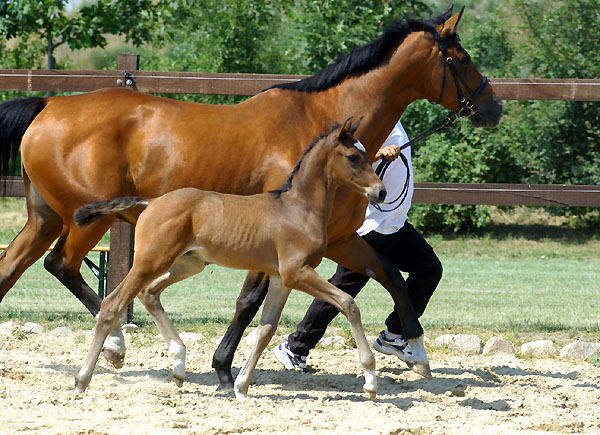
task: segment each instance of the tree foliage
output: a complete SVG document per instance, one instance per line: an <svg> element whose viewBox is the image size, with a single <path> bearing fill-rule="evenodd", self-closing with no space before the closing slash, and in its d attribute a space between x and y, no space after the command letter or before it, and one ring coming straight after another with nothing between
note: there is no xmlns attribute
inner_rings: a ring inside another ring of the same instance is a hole
<svg viewBox="0 0 600 435"><path fill-rule="evenodd" d="M151 41L158 24L157 16L161 9L161 4L148 0L100 0L84 5L77 11L69 12L69 0L11 0L0 3L0 34L2 41L18 37L22 42L21 47L34 40L30 54L47 55L47 67L51 69L58 67L54 55L57 47L67 43L71 50L93 47L104 47L107 43L105 35L110 34L124 35L127 40L139 46L144 42ZM19 54L18 49L12 56L16 61Z"/></svg>

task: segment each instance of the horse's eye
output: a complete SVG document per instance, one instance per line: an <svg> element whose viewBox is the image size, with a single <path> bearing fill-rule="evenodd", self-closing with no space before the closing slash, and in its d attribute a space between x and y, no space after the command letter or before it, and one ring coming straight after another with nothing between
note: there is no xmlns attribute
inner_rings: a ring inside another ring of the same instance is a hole
<svg viewBox="0 0 600 435"><path fill-rule="evenodd" d="M355 164L358 162L358 156L357 156L353 154L351 155L347 155L346 157L350 163L354 165Z"/></svg>

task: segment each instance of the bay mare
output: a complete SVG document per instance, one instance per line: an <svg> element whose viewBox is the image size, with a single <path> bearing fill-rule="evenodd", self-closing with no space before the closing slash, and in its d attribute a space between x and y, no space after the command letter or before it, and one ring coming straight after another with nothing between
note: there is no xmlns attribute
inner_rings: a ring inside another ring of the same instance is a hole
<svg viewBox="0 0 600 435"><path fill-rule="evenodd" d="M390 26L377 40L355 50L313 76L292 84L278 85L236 105L226 106L182 102L121 89L107 89L76 96L20 99L0 104L0 152L4 176L11 161L16 162L20 147L28 216L24 228L0 257L0 299L5 295L28 267L36 261L57 238L55 246L43 264L54 275L96 316L101 301L80 275L80 267L85 255L111 226L115 216L107 216L92 225L78 229L72 218L75 210L91 202L132 195L153 198L184 186L246 196L279 188L310 141L333 122L341 122L351 116L365 115L355 135L364 145L371 160L409 103L418 99L428 99L456 112L469 115L474 126L497 126L502 106L459 42L456 31L462 12L451 16L450 10L431 20L401 20ZM423 330L408 299L405 282L397 270L354 233L363 221L367 200L343 186L337 192L327 231L329 243L325 256L342 265L373 277L390 292L402 323L404 335L414 349ZM231 324L212 360L222 387L232 388L231 362L243 332L263 302L270 281L263 271L250 271L247 276ZM118 331L106 341L107 355L119 367L124 356L122 334ZM423 372L429 373L427 360L422 363ZM123 216L135 223L135 214ZM472 108L465 111L465 99Z"/></svg>
<svg viewBox="0 0 600 435"><path fill-rule="evenodd" d="M271 283L257 331L255 344L235 383L235 393L240 401L246 398L251 377L259 357L275 332L283 308L291 289L298 289L336 306L350 321L365 374L364 389L374 400L376 393L375 361L364 333L358 308L351 297L320 277L314 269L321 261L327 247L327 223L333 207L335 190L341 183L376 204L384 201L386 190L372 168L362 145L352 135L358 126L349 120L309 147L283 187L277 191L247 196L209 192L191 188L178 189L150 201L137 197L120 198L86 205L75 212L76 224L88 224L105 215L134 209L141 212L136 227L136 249L132 268L121 284L102 302L94 337L88 357L76 379L76 391L83 392L88 385L105 339L118 322L123 312L137 295L151 314L176 361L173 371L174 378L181 384L185 376L185 346L165 313L159 298L162 291L169 285L202 271L206 265L213 263L233 268L261 270L269 274Z"/></svg>

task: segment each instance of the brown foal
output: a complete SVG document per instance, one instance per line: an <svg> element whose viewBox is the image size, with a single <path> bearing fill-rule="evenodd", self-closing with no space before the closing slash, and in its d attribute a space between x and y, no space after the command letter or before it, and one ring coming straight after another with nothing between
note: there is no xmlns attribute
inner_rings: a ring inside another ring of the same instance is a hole
<svg viewBox="0 0 600 435"><path fill-rule="evenodd" d="M364 390L374 399L376 394L375 361L363 331L359 310L352 298L319 276L314 269L321 261L327 247L327 223L332 211L335 192L338 185L344 184L374 203L382 202L385 197L385 188L371 167L363 146L351 135L359 125L348 120L310 146L281 190L249 196L229 195L189 188L179 189L152 200L137 197L119 198L84 206L75 213L75 222L83 225L108 214L143 210L139 216L135 236L136 250L132 269L121 284L102 302L93 342L85 363L76 378L76 391L83 392L88 385L105 339L118 322L122 313L137 295L153 317L176 360L172 374L180 386L185 376L185 347L163 309L159 299L161 292L170 284L202 271L207 264L217 264L232 268L264 271L270 275L271 281L252 351L233 386L238 400L244 400L258 359L275 332L284 305L291 289L297 289L334 305L349 319L358 348L359 358L365 372Z"/></svg>

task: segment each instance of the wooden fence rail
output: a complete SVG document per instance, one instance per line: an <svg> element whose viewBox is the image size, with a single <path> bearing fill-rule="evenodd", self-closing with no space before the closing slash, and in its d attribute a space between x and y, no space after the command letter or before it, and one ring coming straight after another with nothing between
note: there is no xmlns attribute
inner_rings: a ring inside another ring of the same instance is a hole
<svg viewBox="0 0 600 435"><path fill-rule="evenodd" d="M128 78L132 80L137 90L150 93L244 95L253 95L274 84L299 80L306 76L296 75L252 74L226 74L182 72L159 72L137 71L132 68L128 70L100 71L30 70L0 70L0 90L28 91L85 92L105 87L124 86ZM510 100L558 100L581 101L600 101L600 79L551 79L491 78L490 81L499 98Z"/></svg>
<svg viewBox="0 0 600 435"><path fill-rule="evenodd" d="M600 207L600 186L586 185L546 185L524 184L494 184L442 183L415 183L413 202L427 204L496 205L560 206L577 206ZM22 178L9 177L0 180L0 184L6 180L6 189L3 196L8 197L24 197L25 192Z"/></svg>

